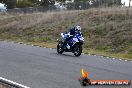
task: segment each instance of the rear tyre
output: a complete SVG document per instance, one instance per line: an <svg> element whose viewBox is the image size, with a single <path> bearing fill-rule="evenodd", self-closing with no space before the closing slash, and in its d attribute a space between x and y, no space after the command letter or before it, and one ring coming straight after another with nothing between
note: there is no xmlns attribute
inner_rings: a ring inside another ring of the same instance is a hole
<svg viewBox="0 0 132 88"><path fill-rule="evenodd" d="M63 45L60 41L57 46L57 51L60 55L61 54L64 52Z"/></svg>
<svg viewBox="0 0 132 88"><path fill-rule="evenodd" d="M82 51L82 46L80 45L76 45L75 49L74 50L74 55L78 57L79 56L81 55Z"/></svg>

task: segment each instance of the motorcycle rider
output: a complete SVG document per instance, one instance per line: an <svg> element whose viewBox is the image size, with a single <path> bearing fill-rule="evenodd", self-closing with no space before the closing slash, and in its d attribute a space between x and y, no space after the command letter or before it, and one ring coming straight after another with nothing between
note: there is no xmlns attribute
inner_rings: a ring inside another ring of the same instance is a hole
<svg viewBox="0 0 132 88"><path fill-rule="evenodd" d="M83 34L81 32L81 27L79 26L74 26L76 27L72 27L69 31L64 34L68 36L64 39L64 46L66 46L67 42L68 41L73 38L76 34L81 34L83 37Z"/></svg>

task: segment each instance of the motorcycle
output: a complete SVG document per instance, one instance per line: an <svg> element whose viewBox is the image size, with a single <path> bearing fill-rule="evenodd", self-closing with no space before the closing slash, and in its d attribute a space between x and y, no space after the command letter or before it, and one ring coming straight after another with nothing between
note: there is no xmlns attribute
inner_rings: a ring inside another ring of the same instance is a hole
<svg viewBox="0 0 132 88"><path fill-rule="evenodd" d="M68 43L64 44L64 38L65 40L68 36L69 38L68 34L64 33L61 33L61 39L58 40L57 48L57 52L60 54L62 54L64 52L70 52L74 53L75 56L80 56L82 52L83 48L82 47L84 40L83 36L80 34L76 34L73 38L66 42Z"/></svg>

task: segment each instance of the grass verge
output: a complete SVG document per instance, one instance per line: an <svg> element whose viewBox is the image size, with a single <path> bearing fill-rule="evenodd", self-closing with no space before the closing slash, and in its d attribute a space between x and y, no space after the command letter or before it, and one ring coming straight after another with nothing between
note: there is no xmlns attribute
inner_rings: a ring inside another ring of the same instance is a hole
<svg viewBox="0 0 132 88"><path fill-rule="evenodd" d="M125 58L129 60L132 60L132 15L132 9L130 8L114 7L110 7L112 8L94 8L86 10L71 11L57 12L36 13L28 14L6 14L4 15L0 14L0 38L2 39L14 41L19 42L23 42L28 44L42 46L42 47L55 48L56 46L56 39L60 37L59 33L67 31L70 27L77 25L79 25L82 27L82 31L84 34L85 42L83 46L84 48L84 53L89 53L96 54L113 57L120 58Z"/></svg>

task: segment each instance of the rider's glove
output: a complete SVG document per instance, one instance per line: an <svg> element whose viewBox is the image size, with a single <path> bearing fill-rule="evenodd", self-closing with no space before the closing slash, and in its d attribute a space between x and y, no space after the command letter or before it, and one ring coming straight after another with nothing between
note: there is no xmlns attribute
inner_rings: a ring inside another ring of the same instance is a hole
<svg viewBox="0 0 132 88"><path fill-rule="evenodd" d="M69 36L67 37L72 37L74 36L70 34L70 31L67 35Z"/></svg>

